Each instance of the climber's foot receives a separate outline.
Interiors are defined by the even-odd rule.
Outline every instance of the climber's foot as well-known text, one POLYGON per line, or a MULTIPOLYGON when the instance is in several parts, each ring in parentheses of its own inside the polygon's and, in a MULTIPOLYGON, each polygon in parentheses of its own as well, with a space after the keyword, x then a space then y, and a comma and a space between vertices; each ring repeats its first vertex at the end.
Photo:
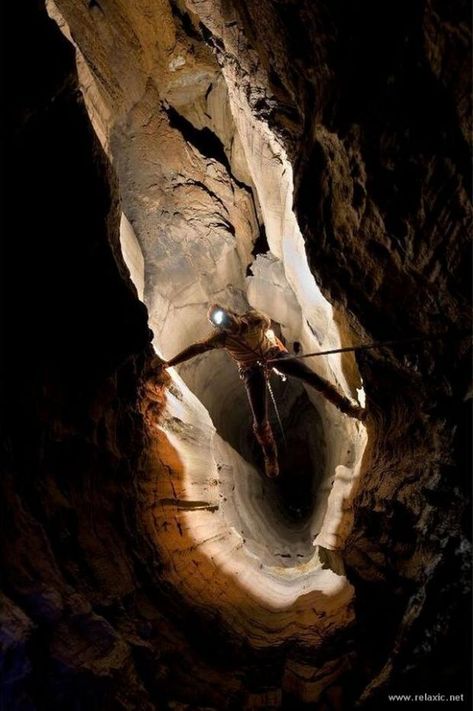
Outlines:
POLYGON ((367 409, 360 406, 352 405, 345 411, 348 416, 355 418, 362 422, 366 421, 368 414, 367 409))

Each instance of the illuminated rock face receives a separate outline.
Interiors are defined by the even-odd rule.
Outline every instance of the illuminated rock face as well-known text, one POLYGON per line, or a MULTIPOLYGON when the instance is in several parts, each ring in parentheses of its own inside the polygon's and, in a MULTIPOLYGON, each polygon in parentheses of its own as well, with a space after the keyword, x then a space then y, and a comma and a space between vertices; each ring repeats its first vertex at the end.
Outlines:
MULTIPOLYGON (((302 238, 292 207, 292 169, 283 146, 237 89, 238 76, 222 71, 204 42, 197 43, 179 18, 163 15, 170 34, 180 38, 172 50, 166 45, 166 33, 145 34, 144 18, 132 9, 90 23, 90 10, 60 1, 49 10, 79 48, 82 81, 91 116, 117 170, 124 211, 122 241, 134 255, 129 220, 144 257, 144 301, 147 306, 158 352, 166 358, 210 332, 205 313, 213 300, 243 311, 251 305, 268 312, 290 346, 296 340, 306 352, 342 345, 333 314, 309 271, 302 238), (134 61, 125 65, 113 51, 104 62, 102 54, 111 36, 123 46, 127 37, 138 37, 141 49, 128 48, 134 61), (147 62, 146 45, 157 46, 157 56, 168 54, 167 64, 147 62), (267 241, 266 251, 255 258, 255 244, 263 231, 267 241)), ((181 367, 167 400, 159 429, 151 428, 152 438, 164 433, 175 452, 162 477, 162 455, 154 445, 150 460, 154 507, 149 536, 166 565, 165 580, 184 595, 189 605, 207 614, 221 614, 229 631, 258 649, 279 646, 288 640, 308 644, 325 641, 353 623, 352 591, 339 562, 335 571, 322 565, 314 541, 330 550, 340 551, 351 525, 350 492, 359 470, 366 441, 365 429, 298 384, 274 385, 288 441, 280 440, 282 479, 276 484, 265 479, 251 427, 248 402, 235 368, 224 353, 211 353, 181 367)), ((353 396, 360 383, 353 365, 347 375, 338 356, 316 360, 314 367, 353 396)), ((300 692, 312 700, 309 682, 300 692)), ((137 273, 136 259, 130 259, 130 274, 137 273)), ((312 678, 316 670, 308 665, 305 674, 312 678)))
MULTIPOLYGON (((462 520, 465 489, 460 454, 466 435, 463 400, 469 363, 464 342, 424 342, 413 354, 385 350, 358 358, 371 412, 368 432, 298 385, 274 382, 289 445, 281 449, 282 483, 268 482, 261 474, 242 383, 224 353, 212 353, 185 365, 162 382, 150 370, 151 349, 141 297, 147 307, 156 350, 165 358, 206 333, 206 303, 217 299, 243 311, 249 304, 268 312, 290 347, 297 340, 306 352, 366 338, 380 339, 466 326, 466 280, 462 263, 468 210, 464 138, 468 113, 462 76, 464 26, 459 16, 443 17, 435 2, 426 4, 423 16, 395 5, 382 22, 374 6, 353 16, 342 5, 317 3, 119 2, 81 3, 59 0, 47 9, 77 48, 77 81, 71 47, 40 9, 11 19, 27 36, 24 64, 15 68, 12 102, 20 128, 12 142, 12 212, 19 215, 18 235, 42 234, 26 272, 23 313, 35 309, 31 334, 13 322, 9 334, 5 500, 9 510, 2 619, 10 670, 6 683, 10 705, 155 708, 170 700, 211 708, 293 707, 304 703, 351 709, 357 698, 378 708, 386 684, 414 685, 430 666, 446 685, 452 682, 436 655, 440 641, 451 653, 453 674, 458 670, 458 643, 450 615, 463 619, 465 545, 462 520), (87 113, 117 175, 113 174, 89 126, 87 113), (393 69, 389 54, 396 46, 404 61, 393 69), (370 34, 370 11, 378 24, 375 35, 370 34)), ((315 361, 314 367, 353 397, 362 384, 353 356, 315 361)), ((15 251, 13 264, 28 259, 15 251)))

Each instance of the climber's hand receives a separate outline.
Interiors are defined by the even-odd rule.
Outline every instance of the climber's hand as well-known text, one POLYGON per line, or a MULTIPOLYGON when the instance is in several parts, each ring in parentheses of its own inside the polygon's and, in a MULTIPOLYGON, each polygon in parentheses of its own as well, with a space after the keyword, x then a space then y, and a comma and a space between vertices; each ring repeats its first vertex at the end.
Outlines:
POLYGON ((151 366, 153 370, 157 372, 158 374, 160 373, 168 367, 169 367, 167 361, 163 361, 157 356, 155 356, 151 362, 151 366))

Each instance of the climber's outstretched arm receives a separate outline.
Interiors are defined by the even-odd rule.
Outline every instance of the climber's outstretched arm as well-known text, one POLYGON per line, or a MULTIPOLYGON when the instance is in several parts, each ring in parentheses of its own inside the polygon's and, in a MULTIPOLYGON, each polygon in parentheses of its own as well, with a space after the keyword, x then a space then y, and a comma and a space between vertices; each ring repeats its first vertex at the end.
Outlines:
POLYGON ((198 342, 186 348, 168 361, 162 364, 165 368, 182 363, 200 354, 216 348, 220 348, 224 346, 225 337, 225 333, 218 333, 205 340, 198 342))

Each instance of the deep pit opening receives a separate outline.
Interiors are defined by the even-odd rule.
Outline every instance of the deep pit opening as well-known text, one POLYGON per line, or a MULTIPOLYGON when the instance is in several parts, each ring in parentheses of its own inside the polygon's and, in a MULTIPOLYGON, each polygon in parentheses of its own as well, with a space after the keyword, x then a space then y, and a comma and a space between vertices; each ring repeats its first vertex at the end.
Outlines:
MULTIPOLYGON (((237 447, 241 454, 260 471, 263 478, 262 484, 285 525, 303 527, 310 523, 310 519, 322 480, 326 464, 326 445, 322 417, 318 409, 310 400, 301 382, 296 379, 280 374, 273 370, 270 374, 266 393, 268 417, 277 446, 280 476, 273 480, 267 480, 264 473, 264 461, 261 449, 258 445, 254 436, 249 407, 247 411, 248 427, 242 427, 242 436, 237 447)), ((255 259, 260 254, 267 254, 269 250, 263 225, 252 253, 255 259)), ((291 352, 297 354, 296 349, 287 343, 279 323, 272 321, 271 328, 275 334, 291 352)))
MULTIPOLYGON (((278 448, 280 475, 275 480, 265 476, 262 452, 253 432, 251 411, 244 384, 239 377, 236 365, 226 353, 217 351, 196 357, 195 362, 184 363, 176 369, 207 410, 219 436, 233 448, 255 472, 256 487, 255 492, 261 500, 260 516, 264 517, 270 513, 281 529, 290 532, 290 539, 298 538, 304 550, 298 545, 294 555, 287 551, 283 555, 295 565, 302 559, 307 560, 315 553, 311 542, 318 530, 313 530, 313 512, 317 501, 327 495, 323 488, 327 459, 327 448, 323 416, 308 394, 301 382, 294 378, 281 379, 275 372, 271 374, 270 381, 284 432, 283 436, 270 394, 266 392, 268 416, 278 448)), ((268 544, 274 552, 280 555, 278 546, 268 544)), ((278 332, 278 325, 274 323, 274 329, 278 332)))
MULTIPOLYGON (((303 390, 295 403, 292 412, 281 418, 284 436, 273 411, 269 418, 277 444, 279 461, 280 474, 278 478, 267 482, 268 489, 272 490, 273 499, 279 513, 286 525, 306 526, 310 521, 325 469, 326 448, 321 417, 303 390), (313 442, 317 442, 317 448, 310 447, 313 442)), ((264 470, 261 452, 255 443, 254 438, 250 439, 255 458, 263 475, 264 470)), ((273 387, 276 399, 278 399, 277 388, 273 387)))
MULTIPOLYGON (((276 479, 268 479, 264 472, 264 461, 262 451, 254 436, 251 413, 244 389, 244 383, 239 384, 245 397, 238 401, 240 408, 234 428, 225 427, 223 433, 220 421, 213 418, 218 432, 252 465, 258 469, 265 498, 269 500, 284 525, 304 528, 309 524, 314 505, 323 477, 326 461, 326 447, 322 417, 307 395, 302 384, 294 379, 283 379, 273 371, 270 376, 270 384, 278 411, 277 415, 268 387, 266 391, 268 417, 277 446, 280 474, 276 479)), ((212 417, 212 408, 208 409, 212 417)))
MULTIPOLYGON (((194 364, 190 362, 178 366, 177 370, 206 408, 219 435, 235 449, 249 464, 257 469, 261 495, 282 525, 298 533, 308 543, 308 554, 312 553, 310 542, 310 525, 316 499, 320 494, 326 463, 326 446, 323 418, 317 407, 310 399, 302 383, 295 378, 280 375, 273 371, 270 376, 270 384, 281 421, 282 429, 268 387, 266 397, 268 417, 278 449, 280 475, 275 479, 268 479, 265 474, 263 454, 253 432, 251 411, 243 381, 239 376, 237 366, 225 352, 214 352, 199 356, 194 364), (197 363, 199 378, 193 378, 192 373, 197 363)), ((272 322, 271 327, 278 338, 285 342, 280 323, 272 322)))

